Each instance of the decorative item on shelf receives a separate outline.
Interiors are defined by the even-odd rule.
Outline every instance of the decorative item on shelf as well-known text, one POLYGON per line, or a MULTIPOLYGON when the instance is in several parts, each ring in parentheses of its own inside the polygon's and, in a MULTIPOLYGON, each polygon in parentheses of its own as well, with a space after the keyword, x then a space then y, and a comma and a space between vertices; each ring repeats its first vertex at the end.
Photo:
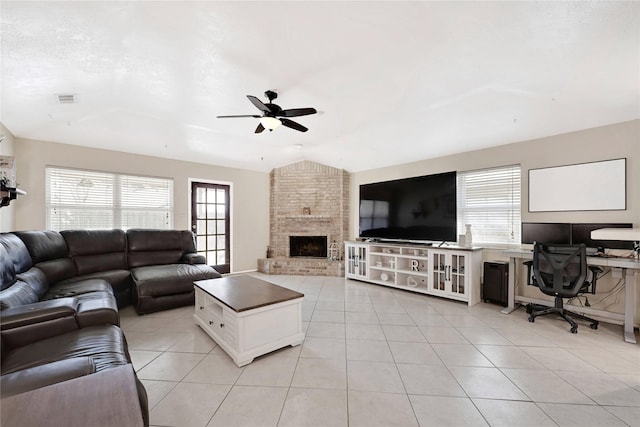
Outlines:
POLYGON ((380 276, 380 280, 385 282, 389 280, 389 278, 388 274, 384 273, 381 273, 380 276))
POLYGON ((391 250, 387 248, 383 248, 382 252, 386 254, 390 254, 391 252, 391 250))
POLYGON ((333 240, 328 249, 328 256, 329 260, 331 260, 336 261, 340 259, 340 248, 338 244, 335 240, 333 240))
POLYGON ((414 255, 418 256, 420 255, 420 251, 418 249, 414 249, 413 252, 414 255))
POLYGON ((377 261, 376 264, 377 267, 382 267, 382 261, 377 261))
POLYGON ((18 195, 26 195, 27 193, 17 187, 16 176, 15 161, 13 156, 0 156, 0 207, 8 206, 12 200, 16 199, 18 195))
POLYGON ((303 215, 310 215, 311 213, 310 207, 303 207, 303 215))
POLYGON ((267 246, 266 254, 266 258, 271 258, 272 256, 272 251, 270 246, 267 246))
POLYGON ((411 259, 410 262, 410 267, 411 271, 415 271, 418 272, 419 270, 419 261, 417 260, 411 259))
POLYGON ((390 261, 389 259, 389 268, 394 269, 396 268, 396 263, 395 259, 391 259, 390 261))
POLYGON ((412 276, 408 276, 406 282, 407 286, 414 287, 416 287, 418 284, 417 280, 413 277, 412 276))
POLYGON ((465 224, 466 230, 465 235, 465 239, 464 246, 469 247, 473 246, 472 245, 472 239, 471 224, 465 224))

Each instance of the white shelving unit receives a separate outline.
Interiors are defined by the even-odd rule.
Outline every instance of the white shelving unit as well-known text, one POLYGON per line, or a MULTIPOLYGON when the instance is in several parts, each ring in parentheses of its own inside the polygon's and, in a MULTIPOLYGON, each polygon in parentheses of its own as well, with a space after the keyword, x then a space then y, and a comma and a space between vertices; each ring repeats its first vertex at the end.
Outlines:
POLYGON ((345 242, 346 266, 345 277, 381 285, 468 302, 469 306, 480 302, 480 272, 482 257, 481 248, 467 248, 455 246, 441 247, 433 247, 424 245, 389 243, 345 242))

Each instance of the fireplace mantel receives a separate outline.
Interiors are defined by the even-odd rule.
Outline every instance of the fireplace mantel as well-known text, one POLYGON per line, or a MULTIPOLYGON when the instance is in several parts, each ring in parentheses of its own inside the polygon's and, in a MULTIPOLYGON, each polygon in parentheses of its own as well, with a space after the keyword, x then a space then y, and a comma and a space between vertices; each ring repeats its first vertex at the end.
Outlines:
POLYGON ((320 221, 331 221, 331 216, 327 215, 288 215, 283 217, 283 219, 288 220, 299 220, 320 221))

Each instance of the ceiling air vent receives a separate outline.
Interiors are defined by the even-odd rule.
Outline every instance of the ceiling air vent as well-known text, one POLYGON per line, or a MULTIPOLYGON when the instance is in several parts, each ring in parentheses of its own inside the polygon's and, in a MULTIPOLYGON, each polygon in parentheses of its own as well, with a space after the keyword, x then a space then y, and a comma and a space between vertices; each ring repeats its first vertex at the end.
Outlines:
POLYGON ((74 94, 56 94, 57 101, 61 104, 72 104, 76 103, 76 95, 74 94))

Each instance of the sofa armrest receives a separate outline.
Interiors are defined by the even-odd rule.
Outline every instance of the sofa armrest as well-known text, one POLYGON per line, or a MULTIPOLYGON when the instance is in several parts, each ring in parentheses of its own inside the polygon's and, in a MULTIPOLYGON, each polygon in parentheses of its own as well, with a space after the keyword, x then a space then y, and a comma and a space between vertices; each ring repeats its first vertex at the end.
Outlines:
POLYGON ((77 314, 78 301, 74 298, 60 298, 58 299, 42 301, 35 303, 22 305, 4 310, 0 312, 0 330, 3 331, 29 325, 40 323, 71 316, 72 318, 77 314))
POLYGON ((204 256, 196 253, 187 253, 182 256, 182 262, 188 264, 205 264, 206 260, 204 256))
POLYGON ((0 389, 2 398, 26 392, 90 374, 95 372, 96 369, 94 361, 91 357, 85 356, 61 360, 30 368, 14 372, 0 376, 0 389))
POLYGON ((7 309, 0 312, 0 331, 2 338, 3 351, 14 348, 59 335, 78 329, 79 327, 76 317, 78 301, 74 298, 62 298, 54 300, 49 300, 7 309))

